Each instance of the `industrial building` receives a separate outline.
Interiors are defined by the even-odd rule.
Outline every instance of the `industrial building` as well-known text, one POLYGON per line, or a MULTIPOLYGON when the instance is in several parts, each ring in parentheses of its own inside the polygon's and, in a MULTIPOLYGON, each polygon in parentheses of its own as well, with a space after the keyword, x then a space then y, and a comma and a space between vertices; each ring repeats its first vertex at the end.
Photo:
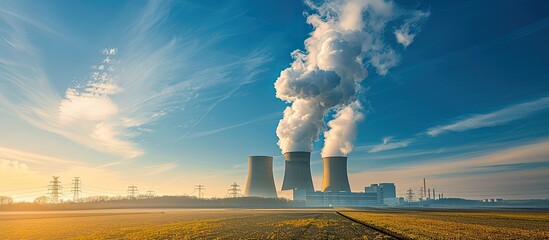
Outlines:
POLYGON ((396 188, 394 184, 395 183, 380 183, 378 184, 371 184, 370 186, 366 186, 365 189, 365 193, 373 193, 377 194, 378 198, 378 202, 379 202, 383 203, 386 199, 396 198, 396 188))
POLYGON ((375 193, 353 192, 348 191, 346 192, 322 192, 318 191, 316 192, 311 192, 307 193, 305 200, 308 207, 334 207, 338 206, 353 207, 365 206, 374 205, 380 205, 377 194, 375 193))
POLYGON ((304 198, 298 199, 294 198, 294 200, 305 200, 307 206, 314 207, 344 206, 351 207, 378 205, 402 205, 403 199, 396 197, 396 188, 394 183, 380 183, 378 184, 372 184, 366 187, 364 192, 338 191, 327 191, 307 192, 304 198))

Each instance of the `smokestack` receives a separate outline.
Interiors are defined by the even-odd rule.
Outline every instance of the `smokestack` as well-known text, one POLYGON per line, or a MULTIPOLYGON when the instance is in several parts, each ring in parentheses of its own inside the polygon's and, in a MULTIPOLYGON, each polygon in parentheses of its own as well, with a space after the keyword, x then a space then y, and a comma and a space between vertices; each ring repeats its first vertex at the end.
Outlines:
POLYGON ((273 172, 273 158, 270 156, 248 156, 248 176, 246 186, 244 193, 245 196, 250 196, 272 198, 276 198, 277 196, 276 189, 274 181, 273 172))
POLYGON ((426 185, 426 181, 424 177, 423 182, 423 194, 424 198, 427 198, 427 194, 426 193, 427 190, 426 185))
POLYGON ((324 157, 323 160, 324 173, 323 175, 322 192, 337 192, 342 191, 351 192, 347 172, 347 157, 341 157, 324 157))
POLYGON ((310 152, 284 152, 285 162, 285 170, 283 183, 282 190, 301 190, 314 191, 310 168, 310 152))

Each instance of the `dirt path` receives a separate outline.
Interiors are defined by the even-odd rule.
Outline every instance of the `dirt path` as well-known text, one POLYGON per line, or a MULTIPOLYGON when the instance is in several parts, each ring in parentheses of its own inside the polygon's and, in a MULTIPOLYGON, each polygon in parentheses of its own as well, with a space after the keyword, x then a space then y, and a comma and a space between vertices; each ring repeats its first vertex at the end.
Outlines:
POLYGON ((386 233, 370 227, 341 215, 336 212, 330 212, 328 213, 321 213, 317 219, 313 220, 310 227, 300 236, 296 236, 296 239, 398 239, 386 233))
POLYGON ((383 235, 390 237, 391 239, 406 240, 409 238, 402 236, 399 235, 386 230, 386 229, 375 227, 377 226, 367 224, 363 222, 348 216, 340 212, 336 212, 339 216, 343 217, 355 223, 367 228, 380 234, 383 235))

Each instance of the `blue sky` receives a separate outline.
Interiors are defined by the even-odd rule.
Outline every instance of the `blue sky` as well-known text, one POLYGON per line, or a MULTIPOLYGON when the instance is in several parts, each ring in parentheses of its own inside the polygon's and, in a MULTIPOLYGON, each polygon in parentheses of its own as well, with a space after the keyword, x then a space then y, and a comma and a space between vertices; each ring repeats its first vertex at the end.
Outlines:
MULTIPOLYGON (((217 1, 59 1, 46 2, 26 1, 0 1, 0 156, 2 176, 0 190, 23 200, 44 194, 52 175, 59 176, 68 190, 72 177, 81 176, 85 194, 124 194, 127 185, 136 184, 142 192, 151 189, 160 194, 193 194, 194 184, 205 184, 209 196, 223 196, 233 180, 245 187, 247 155, 271 155, 275 157, 275 180, 279 189, 283 176, 283 162, 275 130, 287 104, 276 97, 274 84, 281 72, 292 63, 291 51, 302 49, 313 28, 305 18, 315 12, 301 1, 244 1, 224 3, 217 1)), ((429 186, 446 195, 474 198, 548 198, 549 150, 549 57, 549 5, 543 1, 458 1, 431 1, 427 2, 395 1, 397 6, 429 13, 409 46, 399 45, 393 33, 396 27, 391 26, 380 38, 394 47, 401 60, 383 76, 374 65, 364 63, 369 75, 359 83, 364 90, 359 96, 366 117, 358 123, 354 151, 350 153, 348 165, 352 190, 359 191, 373 182, 395 181, 399 195, 409 188, 417 191, 424 176, 429 186)), ((321 186, 322 168, 320 157, 323 140, 313 144, 312 170, 316 189, 321 186)))

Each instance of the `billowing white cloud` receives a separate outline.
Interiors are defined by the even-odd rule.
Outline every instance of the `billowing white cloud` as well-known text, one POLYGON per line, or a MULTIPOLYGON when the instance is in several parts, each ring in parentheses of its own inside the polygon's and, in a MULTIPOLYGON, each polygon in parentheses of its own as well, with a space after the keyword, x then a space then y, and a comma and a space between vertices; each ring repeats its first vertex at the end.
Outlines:
POLYGON ((96 142, 95 146, 101 149, 118 154, 127 158, 134 158, 144 153, 138 148, 130 139, 130 133, 128 133, 127 128, 137 126, 144 123, 139 123, 129 124, 131 120, 123 117, 119 111, 119 107, 113 99, 117 93, 124 93, 124 90, 117 85, 117 80, 115 69, 117 69, 115 56, 117 51, 114 47, 101 51, 105 56, 101 65, 92 67, 94 70, 91 75, 89 80, 84 87, 67 89, 65 97, 59 104, 59 116, 60 124, 67 126, 75 125, 81 127, 83 134, 86 130, 89 137, 96 142), (90 123, 87 129, 80 124, 83 120, 90 123))
POLYGON ((506 108, 489 113, 474 115, 447 125, 442 125, 428 129, 427 134, 434 137, 447 132, 461 132, 480 128, 497 126, 526 117, 546 109, 549 108, 549 97, 542 97, 542 98, 532 101, 524 103, 513 105, 506 108))
MULTIPOLYGON (((62 124, 67 124, 76 121, 82 120, 97 121, 103 121, 108 119, 118 113, 118 108, 111 98, 111 96, 122 91, 116 84, 116 80, 113 75, 114 70, 113 65, 113 61, 110 59, 108 65, 101 65, 98 67, 94 67, 95 71, 91 74, 90 79, 82 89, 78 88, 68 88, 65 94, 65 98, 59 103, 59 118, 62 124)), ((114 56, 115 49, 108 50, 104 49, 104 54, 114 56)), ((107 55, 105 60, 110 58, 107 55)))
POLYGON ((66 93, 65 99, 62 100, 60 104, 60 120, 64 123, 68 123, 77 120, 86 120, 97 121, 106 119, 117 114, 118 108, 108 96, 89 96, 78 93, 73 89, 68 89, 66 93))
POLYGON ((384 36, 390 22, 407 16, 412 11, 400 8, 392 1, 376 0, 339 0, 341 1, 317 2, 309 1, 305 2, 315 12, 307 17, 307 23, 313 26, 313 30, 305 41, 305 50, 295 50, 291 55, 294 60, 289 67, 282 71, 275 83, 276 97, 291 104, 286 108, 277 128, 278 144, 283 152, 296 151, 312 151, 312 142, 318 140, 319 133, 327 129, 324 119, 331 110, 335 110, 335 116, 340 116, 333 123, 335 133, 330 133, 331 129, 326 132, 327 139, 325 144, 330 148, 324 152, 331 154, 346 155, 353 148, 348 146, 356 134, 356 121, 361 120, 360 107, 346 108, 357 100, 357 95, 361 90, 361 81, 365 79, 367 75, 366 64, 372 65, 380 75, 386 75, 390 69, 398 64, 399 56, 393 48, 384 41, 384 36), (352 121, 347 124, 340 124, 344 119, 352 121), (353 114, 349 114, 350 109, 354 109, 353 114), (342 136, 343 132, 350 135, 342 136), (338 113, 344 109, 345 113, 338 113), (343 127, 349 127, 344 131, 343 127))

